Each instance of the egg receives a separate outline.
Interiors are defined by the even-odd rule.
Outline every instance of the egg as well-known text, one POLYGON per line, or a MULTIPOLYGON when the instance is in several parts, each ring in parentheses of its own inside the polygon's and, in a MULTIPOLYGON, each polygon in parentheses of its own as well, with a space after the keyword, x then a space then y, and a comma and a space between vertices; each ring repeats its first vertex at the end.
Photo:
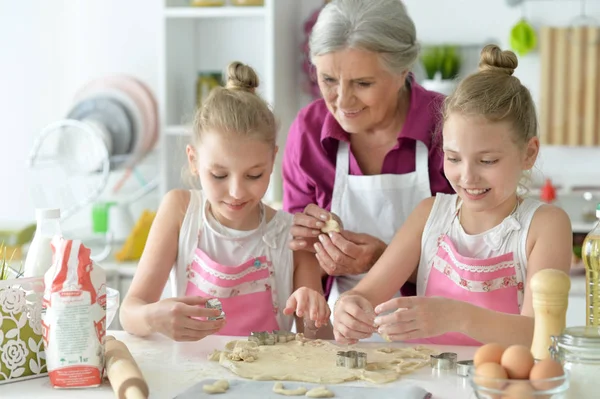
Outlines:
POLYGON ((534 365, 534 359, 529 348, 521 345, 512 345, 505 350, 502 355, 500 364, 504 367, 510 379, 528 379, 531 370, 534 365))
POLYGON ((507 379, 507 374, 504 368, 500 364, 493 362, 489 362, 487 363, 483 363, 476 367, 475 372, 474 381, 478 386, 491 389, 501 389, 505 382, 506 381, 497 381, 494 379, 503 380, 507 379))
POLYGON ((502 399, 535 399, 535 391, 531 385, 526 381, 513 381, 504 389, 502 399))
POLYGON ((496 343, 490 343, 482 346, 476 351, 473 360, 475 368, 476 367, 481 364, 491 362, 500 364, 502 355, 506 347, 496 343))
POLYGON ((562 381, 542 381, 542 380, 554 378, 563 376, 564 374, 563 366, 558 362, 552 359, 545 359, 536 363, 532 368, 529 375, 529 378, 533 387, 537 390, 550 390, 562 384, 562 381))

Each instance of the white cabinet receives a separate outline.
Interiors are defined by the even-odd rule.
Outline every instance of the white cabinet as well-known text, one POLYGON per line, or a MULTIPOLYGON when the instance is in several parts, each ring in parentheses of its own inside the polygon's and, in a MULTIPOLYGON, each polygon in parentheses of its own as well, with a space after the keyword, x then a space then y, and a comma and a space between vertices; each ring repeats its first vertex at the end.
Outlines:
MULTIPOLYGON (((281 127, 279 139, 279 144, 282 149, 288 128, 297 111, 297 76, 299 72, 298 63, 300 52, 295 35, 297 0, 264 0, 264 6, 189 7, 189 0, 165 0, 162 15, 159 80, 159 105, 162 123, 161 134, 161 195, 172 188, 186 187, 186 183, 182 178, 182 171, 185 166, 185 146, 190 140, 189 132, 195 109, 196 99, 196 80, 199 72, 219 71, 225 75, 226 66, 232 61, 240 61, 253 67, 257 72, 261 81, 259 91, 265 100, 273 106, 281 127)), ((279 156, 266 201, 279 201, 281 197, 280 160, 279 156)))

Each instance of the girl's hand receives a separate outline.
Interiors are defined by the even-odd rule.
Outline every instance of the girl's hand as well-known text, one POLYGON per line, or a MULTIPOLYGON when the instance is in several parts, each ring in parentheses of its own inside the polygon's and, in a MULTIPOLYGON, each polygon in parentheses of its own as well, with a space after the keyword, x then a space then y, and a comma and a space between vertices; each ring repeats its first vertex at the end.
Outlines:
POLYGON ((375 315, 372 304, 365 298, 360 295, 352 294, 342 295, 337 301, 334 307, 334 322, 333 327, 335 340, 340 343, 347 344, 352 344, 356 343, 361 339, 369 338, 376 330, 374 326, 374 319, 375 315))
POLYGON ((294 214, 293 225, 291 229, 291 234, 293 238, 290 242, 289 247, 293 250, 304 250, 315 253, 315 249, 314 245, 318 241, 317 237, 322 233, 321 229, 325 226, 326 222, 332 217, 336 220, 341 228, 342 224, 338 216, 321 208, 314 204, 308 204, 303 212, 294 214))
POLYGON ((198 320, 197 318, 215 317, 220 315, 219 309, 210 309, 204 307, 209 298, 195 297, 182 297, 180 298, 169 298, 149 305, 149 312, 147 321, 152 331, 160 333, 176 341, 196 341, 213 334, 219 331, 225 324, 225 319, 212 321, 204 320, 198 320))
POLYGON ((425 338, 441 335, 450 332, 461 332, 460 324, 463 302, 441 297, 401 297, 392 299, 379 305, 375 309, 376 314, 375 323, 378 327, 378 332, 393 341, 400 341, 425 338), (383 315, 381 314, 392 310, 393 313, 383 315))
POLYGON ((286 315, 290 315, 294 313, 300 318, 307 319, 314 323, 315 328, 319 328, 327 324, 331 313, 325 297, 321 293, 307 287, 301 287, 291 294, 286 303, 286 308, 282 311, 286 315))

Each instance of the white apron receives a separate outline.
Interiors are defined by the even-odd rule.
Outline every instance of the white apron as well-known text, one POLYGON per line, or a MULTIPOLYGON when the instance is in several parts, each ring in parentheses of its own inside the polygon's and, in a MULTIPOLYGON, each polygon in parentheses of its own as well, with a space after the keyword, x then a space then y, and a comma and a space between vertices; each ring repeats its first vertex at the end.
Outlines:
MULTIPOLYGON (((337 154, 335 179, 332 197, 331 212, 335 213, 342 220, 344 229, 359 233, 365 233, 376 237, 389 244, 397 231, 411 213, 422 200, 431 196, 428 165, 428 149, 422 141, 416 141, 415 171, 407 174, 349 175, 349 143, 340 140, 337 154)), ((333 312, 333 306, 340 294, 353 288, 362 278, 365 274, 348 276, 338 276, 334 280, 328 301, 329 305, 333 312)))

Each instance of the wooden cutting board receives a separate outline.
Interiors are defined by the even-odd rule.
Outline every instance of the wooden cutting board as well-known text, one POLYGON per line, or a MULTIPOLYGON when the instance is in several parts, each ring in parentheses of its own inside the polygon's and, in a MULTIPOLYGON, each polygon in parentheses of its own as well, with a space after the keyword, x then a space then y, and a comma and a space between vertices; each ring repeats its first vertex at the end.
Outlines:
POLYGON ((576 146, 600 146, 600 27, 552 27, 546 26, 541 28, 540 37, 541 69, 540 126, 541 141, 546 144, 576 146))

